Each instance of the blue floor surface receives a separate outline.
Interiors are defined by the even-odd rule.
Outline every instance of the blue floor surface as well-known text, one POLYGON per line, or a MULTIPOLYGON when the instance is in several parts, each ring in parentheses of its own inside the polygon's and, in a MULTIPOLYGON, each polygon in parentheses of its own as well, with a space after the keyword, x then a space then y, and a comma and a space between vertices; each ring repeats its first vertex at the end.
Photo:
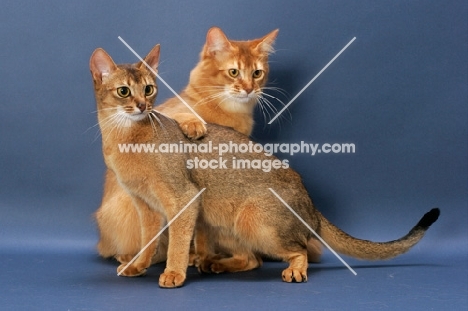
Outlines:
POLYGON ((146 276, 137 278, 125 278, 116 276, 117 262, 100 259, 91 247, 72 251, 25 252, 0 253, 1 280, 0 285, 0 305, 2 310, 468 310, 468 257, 465 251, 439 255, 416 249, 410 253, 389 261, 381 262, 365 262, 344 258, 358 272, 356 277, 330 253, 325 253, 322 263, 309 265, 309 282, 300 284, 289 284, 281 281, 281 271, 287 264, 278 262, 267 262, 259 269, 243 273, 212 275, 201 275, 193 268, 189 268, 187 283, 180 289, 162 289, 158 287, 158 278, 164 267, 163 263, 152 267, 146 276))

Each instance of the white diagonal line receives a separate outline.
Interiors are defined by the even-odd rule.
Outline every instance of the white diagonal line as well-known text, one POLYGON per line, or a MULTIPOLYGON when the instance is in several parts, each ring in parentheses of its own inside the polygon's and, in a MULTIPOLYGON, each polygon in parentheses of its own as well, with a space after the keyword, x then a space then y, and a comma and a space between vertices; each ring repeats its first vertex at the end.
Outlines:
POLYGON ((186 206, 177 213, 160 231, 156 234, 154 238, 143 247, 139 253, 135 255, 132 259, 117 275, 120 276, 137 258, 155 241, 162 233, 165 230, 185 211, 196 199, 206 188, 203 188, 188 202, 186 206))
POLYGON ((357 274, 341 257, 312 229, 292 208, 271 188, 267 188, 291 211, 311 232, 335 255, 354 275, 358 275, 357 274))
POLYGON ((204 124, 206 124, 206 122, 202 119, 200 115, 196 113, 194 109, 173 89, 165 80, 158 75, 159 74, 145 62, 126 42, 126 41, 119 36, 118 37, 118 38, 134 55, 148 67, 167 88, 184 104, 185 104, 190 111, 204 124))
POLYGON ((307 85, 303 87, 295 97, 289 101, 289 103, 284 106, 277 114, 276 116, 272 118, 268 124, 270 124, 284 112, 292 103, 294 101, 315 81, 338 57, 353 43, 356 38, 357 37, 354 37, 334 58, 314 77, 312 79, 307 85))

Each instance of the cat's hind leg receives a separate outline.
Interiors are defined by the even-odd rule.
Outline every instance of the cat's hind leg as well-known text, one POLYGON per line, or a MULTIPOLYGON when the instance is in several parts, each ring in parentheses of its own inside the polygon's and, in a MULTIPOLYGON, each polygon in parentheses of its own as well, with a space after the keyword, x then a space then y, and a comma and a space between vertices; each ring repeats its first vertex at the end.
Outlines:
POLYGON ((134 255, 115 255, 114 258, 121 264, 127 265, 125 264, 127 264, 133 259, 134 255))
POLYGON ((307 252, 308 262, 311 263, 320 263, 321 261, 322 249, 322 245, 320 241, 318 239, 314 238, 310 238, 308 241, 307 246, 307 252))
POLYGON ((252 270, 257 268, 261 266, 263 262, 261 258, 250 252, 246 251, 242 253, 239 249, 232 257, 221 258, 217 260, 212 260, 210 267, 211 272, 217 273, 230 272, 238 272, 252 270))
POLYGON ((236 220, 235 229, 238 235, 238 241, 243 241, 246 246, 253 250, 257 250, 261 253, 277 258, 289 263, 289 267, 282 272, 282 279, 286 282, 306 282, 308 265, 307 254, 307 238, 308 236, 304 230, 298 229, 294 223, 288 222, 288 218, 276 219, 266 217, 268 210, 257 205, 256 202, 244 205, 236 220), (296 230, 291 230, 288 228, 296 228, 296 230), (282 223, 277 222, 282 221, 282 223))
MULTIPOLYGON (((209 273, 238 272, 251 270, 260 267, 263 262, 261 258, 255 254, 250 248, 250 244, 243 245, 236 237, 232 236, 231 230, 221 230, 210 226, 201 218, 197 221, 196 250, 198 257, 197 267, 199 271, 209 273)), ((235 231, 240 228, 246 232, 242 233, 250 237, 255 236, 251 227, 250 218, 241 217, 237 219, 235 231)), ((254 208, 253 204, 247 204, 243 209, 243 213, 249 214, 251 212, 250 208, 254 208)))
POLYGON ((241 243, 235 238, 223 232, 218 232, 216 252, 221 255, 210 259, 211 263, 209 268, 213 273, 234 272, 238 272, 251 270, 260 267, 263 263, 262 259, 258 256, 250 249, 241 243))
POLYGON ((285 261, 289 262, 289 267, 282 272, 282 277, 283 281, 288 282, 307 282, 307 269, 308 265, 307 258, 307 252, 305 248, 303 251, 286 254, 282 256, 285 261))

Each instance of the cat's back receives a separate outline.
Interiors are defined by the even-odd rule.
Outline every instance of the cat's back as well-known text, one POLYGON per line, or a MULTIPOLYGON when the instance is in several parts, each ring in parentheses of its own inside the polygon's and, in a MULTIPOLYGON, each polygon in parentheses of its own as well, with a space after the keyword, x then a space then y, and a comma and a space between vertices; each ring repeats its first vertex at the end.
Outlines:
POLYGON ((290 168, 287 160, 281 160, 262 149, 262 145, 250 140, 248 136, 238 132, 231 128, 216 124, 206 124, 207 133, 203 138, 196 140, 189 139, 183 134, 178 125, 174 120, 158 113, 160 123, 156 125, 161 128, 161 133, 155 135, 156 140, 161 143, 178 145, 177 153, 172 155, 178 155, 193 162, 186 162, 186 167, 206 182, 220 178, 225 180, 229 179, 234 184, 244 184, 248 182, 266 182, 272 186, 279 185, 283 186, 287 185, 301 188, 302 180, 299 174, 290 168), (207 163, 213 163, 205 168, 200 169, 200 165, 195 165, 203 160, 207 163))
POLYGON ((232 144, 241 144, 246 143, 248 144, 250 140, 248 136, 244 134, 237 131, 230 127, 222 125, 210 123, 206 125, 207 129, 207 133, 201 141, 210 141, 213 143, 221 143, 232 142, 232 144))
POLYGON ((229 127, 213 124, 207 124, 208 133, 196 143, 210 146, 212 152, 208 155, 200 152, 195 156, 202 158, 218 159, 218 161, 227 160, 226 165, 222 170, 218 170, 217 174, 222 174, 228 179, 233 180, 238 179, 240 184, 250 181, 255 181, 259 182, 266 181, 272 186, 276 183, 281 184, 283 188, 285 184, 294 185, 298 187, 303 184, 300 176, 297 172, 290 168, 288 160, 281 160, 264 150, 262 145, 251 140, 248 136, 238 132, 229 127))
MULTIPOLYGON (((199 152, 190 155, 190 159, 198 158, 198 167, 192 162, 189 170, 191 178, 199 186, 208 189, 203 195, 203 200, 210 208, 215 210, 214 215, 218 215, 218 210, 236 211, 238 206, 242 206, 248 202, 263 202, 254 208, 260 213, 268 213, 274 209, 283 220, 290 216, 290 212, 284 207, 272 193, 270 189, 278 192, 285 201, 294 206, 296 211, 304 218, 310 217, 314 211, 312 202, 303 184, 300 175, 290 167, 288 160, 280 160, 275 156, 260 150, 261 145, 250 140, 249 137, 230 128, 218 125, 207 124, 208 134, 196 143, 200 145, 210 146, 214 151, 209 153, 199 152), (219 205, 219 202, 230 202, 230 204, 223 204, 219 205)), ((267 214, 262 214, 265 218, 267 214)))

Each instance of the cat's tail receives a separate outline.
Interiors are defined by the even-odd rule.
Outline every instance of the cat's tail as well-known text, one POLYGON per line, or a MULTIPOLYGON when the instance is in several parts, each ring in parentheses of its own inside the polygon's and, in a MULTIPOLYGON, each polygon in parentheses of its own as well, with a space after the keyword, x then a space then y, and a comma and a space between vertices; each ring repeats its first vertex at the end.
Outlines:
POLYGON ((395 257, 408 251, 413 246, 420 241, 429 227, 438 219, 440 212, 439 208, 434 208, 425 214, 417 224, 406 235, 399 239, 387 242, 375 242, 354 238, 335 226, 326 219, 322 214, 318 213, 320 220, 320 225, 319 234, 336 252, 356 258, 367 260, 383 260, 395 257))

